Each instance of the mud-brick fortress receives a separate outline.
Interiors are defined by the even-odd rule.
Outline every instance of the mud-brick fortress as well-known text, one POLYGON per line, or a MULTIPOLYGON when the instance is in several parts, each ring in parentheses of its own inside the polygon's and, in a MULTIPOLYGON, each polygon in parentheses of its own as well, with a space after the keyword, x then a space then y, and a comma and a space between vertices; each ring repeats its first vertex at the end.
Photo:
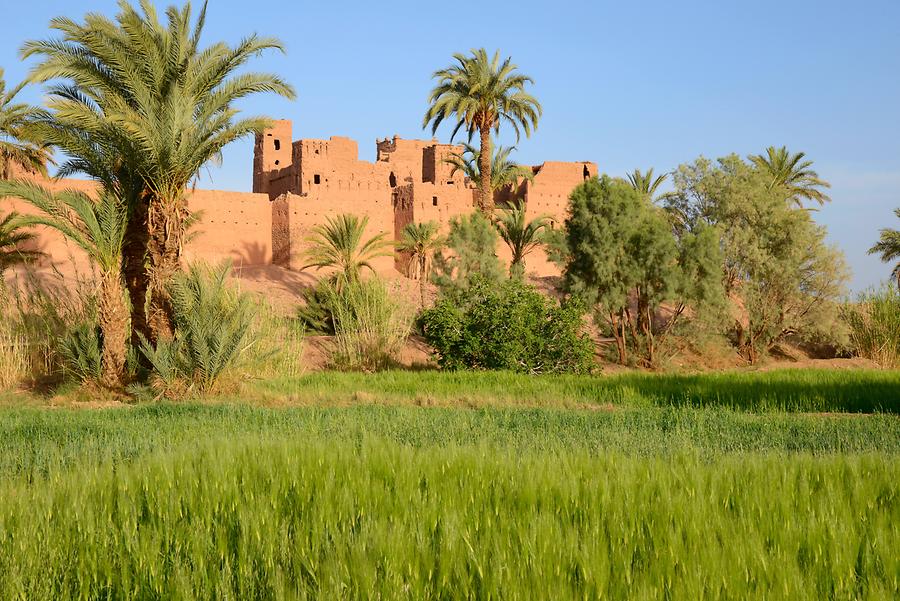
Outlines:
MULTIPOLYGON (((304 266, 304 248, 313 227, 342 212, 368 218, 366 238, 383 232, 389 240, 398 240, 406 223, 436 221, 445 233, 453 217, 474 212, 476 187, 444 160, 453 152, 462 152, 462 147, 430 141, 401 139, 397 136, 376 142, 376 161, 360 161, 357 143, 349 138, 333 137, 327 140, 294 140, 291 121, 276 121, 273 127, 255 139, 252 193, 200 190, 189 191, 189 209, 200 214, 200 221, 184 252, 187 260, 217 261, 229 257, 237 267, 271 264, 298 271, 304 266)), ((597 165, 591 162, 547 162, 533 168, 534 181, 522 181, 517 187, 496 192, 497 205, 513 201, 524 202, 529 218, 547 214, 556 228, 564 221, 570 192, 583 180, 597 175, 597 165)), ((40 231, 36 246, 56 263, 81 254, 53 231, 40 231)), ((539 250, 527 258, 527 271, 539 276, 555 273, 555 268, 539 250)), ((397 256, 377 259, 374 268, 384 274, 406 270, 405 258, 397 256)), ((95 188, 92 182, 70 179, 47 182, 54 189, 74 188, 89 191, 95 188)), ((33 211, 22 202, 6 199, 0 202, 0 215, 12 210, 27 213, 33 211)), ((509 254, 502 242, 497 253, 507 260, 509 254)))

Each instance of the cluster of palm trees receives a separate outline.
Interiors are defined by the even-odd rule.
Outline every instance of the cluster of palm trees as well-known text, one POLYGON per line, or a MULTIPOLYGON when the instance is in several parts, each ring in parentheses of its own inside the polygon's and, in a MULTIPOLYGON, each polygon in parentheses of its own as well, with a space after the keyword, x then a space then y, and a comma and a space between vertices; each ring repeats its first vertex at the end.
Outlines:
POLYGON ((283 50, 279 40, 251 35, 233 47, 221 42, 203 47, 200 42, 206 19, 206 1, 194 17, 190 4, 169 8, 162 20, 150 0, 142 0, 137 8, 122 0, 115 20, 91 13, 82 24, 60 17, 50 23, 59 35, 52 39, 25 43, 21 56, 39 58, 27 82, 48 84, 46 109, 11 104, 14 93, 2 95, 1 132, 18 142, 5 141, 0 152, 4 175, 10 175, 10 164, 44 172, 51 149, 64 156, 58 177, 83 172, 99 185, 96 198, 72 191, 54 192, 32 181, 8 178, 0 186, 0 197, 19 197, 39 209, 36 217, 15 217, 12 225, 39 223, 54 228, 83 248, 101 272, 98 309, 103 345, 103 384, 119 388, 125 380, 124 364, 129 334, 155 341, 173 337, 173 310, 168 285, 180 268, 186 230, 191 221, 186 192, 204 165, 219 158, 221 150, 232 141, 264 131, 272 122, 266 117, 241 117, 234 103, 256 93, 273 93, 293 99, 294 89, 275 74, 243 71, 247 61, 267 50, 283 50))

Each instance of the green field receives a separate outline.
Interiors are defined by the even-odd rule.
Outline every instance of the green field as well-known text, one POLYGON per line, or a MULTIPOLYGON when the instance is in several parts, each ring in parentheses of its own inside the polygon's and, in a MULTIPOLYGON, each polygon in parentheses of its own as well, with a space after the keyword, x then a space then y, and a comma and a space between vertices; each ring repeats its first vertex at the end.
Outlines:
POLYGON ((392 373, 374 375, 326 374, 256 385, 242 402, 150 404, 110 409, 52 409, 11 401, 0 414, 0 599, 566 599, 894 599, 900 594, 900 422, 897 416, 897 372, 785 372, 743 375, 540 378, 499 374, 392 373), (307 406, 260 407, 275 399, 307 406))

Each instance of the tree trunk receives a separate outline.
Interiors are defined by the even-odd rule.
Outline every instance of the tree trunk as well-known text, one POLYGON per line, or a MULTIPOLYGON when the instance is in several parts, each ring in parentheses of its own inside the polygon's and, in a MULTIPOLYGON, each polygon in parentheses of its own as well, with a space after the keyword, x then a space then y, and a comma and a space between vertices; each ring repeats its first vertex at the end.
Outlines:
POLYGON ((139 333, 148 339, 152 339, 152 333, 149 328, 147 317, 147 295, 149 280, 149 275, 147 267, 148 233, 148 207, 146 199, 140 198, 130 209, 123 247, 123 275, 131 306, 131 331, 132 344, 136 346, 140 343, 139 333))
POLYGON ((173 309, 168 286, 173 277, 180 271, 185 219, 187 214, 184 199, 180 196, 173 200, 156 199, 149 207, 148 216, 148 231, 149 235, 148 254, 149 263, 148 308, 149 327, 154 341, 172 338, 174 332, 173 319, 173 309))
POLYGON ((112 389, 120 389, 124 386, 129 314, 122 282, 121 275, 117 270, 109 273, 101 274, 100 291, 98 302, 98 320, 102 335, 102 360, 101 384, 105 387, 112 389))
POLYGON ((479 163, 479 169, 481 181, 481 188, 480 209, 487 215, 491 215, 494 209, 492 183, 492 154, 490 132, 490 127, 487 125, 483 125, 480 130, 481 140, 479 163))

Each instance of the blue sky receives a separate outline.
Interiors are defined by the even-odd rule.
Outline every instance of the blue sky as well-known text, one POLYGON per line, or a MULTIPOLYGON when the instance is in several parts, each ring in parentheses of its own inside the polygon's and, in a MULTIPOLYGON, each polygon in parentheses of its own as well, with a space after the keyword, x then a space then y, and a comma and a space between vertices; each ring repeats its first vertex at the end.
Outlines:
MULTIPOLYGON (((247 101, 246 110, 294 120, 294 138, 346 135, 359 141, 362 159, 373 159, 375 137, 431 137, 420 129, 432 71, 447 64, 452 53, 475 47, 499 48, 537 81, 533 91, 543 104, 545 114, 535 135, 519 143, 518 161, 531 164, 547 160, 595 160, 602 171, 618 176, 636 167, 668 171, 699 156, 716 157, 732 152, 746 155, 776 144, 807 153, 822 177, 832 182, 832 202, 817 214, 817 220, 828 227, 830 239, 843 249, 854 272, 853 287, 856 291, 886 279, 891 269, 865 254, 881 227, 898 227, 891 210, 900 204, 900 4, 897 0, 819 1, 802 0, 611 2, 481 2, 470 5, 477 21, 441 3, 268 0, 257 2, 211 0, 205 39, 235 42, 251 31, 278 36, 287 43, 288 55, 268 55, 255 63, 257 68, 277 71, 295 85, 300 97, 293 103, 270 96, 247 101)), ((81 19, 88 10, 114 15, 116 0, 37 0, 4 6, 0 34, 0 61, 10 82, 24 78, 28 67, 17 56, 23 40, 48 37, 47 22, 59 14, 81 19)), ((252 141, 230 146, 221 165, 204 174, 201 186, 240 190, 250 189, 252 141)), ((33 88, 24 96, 39 102, 40 90, 33 88)))

